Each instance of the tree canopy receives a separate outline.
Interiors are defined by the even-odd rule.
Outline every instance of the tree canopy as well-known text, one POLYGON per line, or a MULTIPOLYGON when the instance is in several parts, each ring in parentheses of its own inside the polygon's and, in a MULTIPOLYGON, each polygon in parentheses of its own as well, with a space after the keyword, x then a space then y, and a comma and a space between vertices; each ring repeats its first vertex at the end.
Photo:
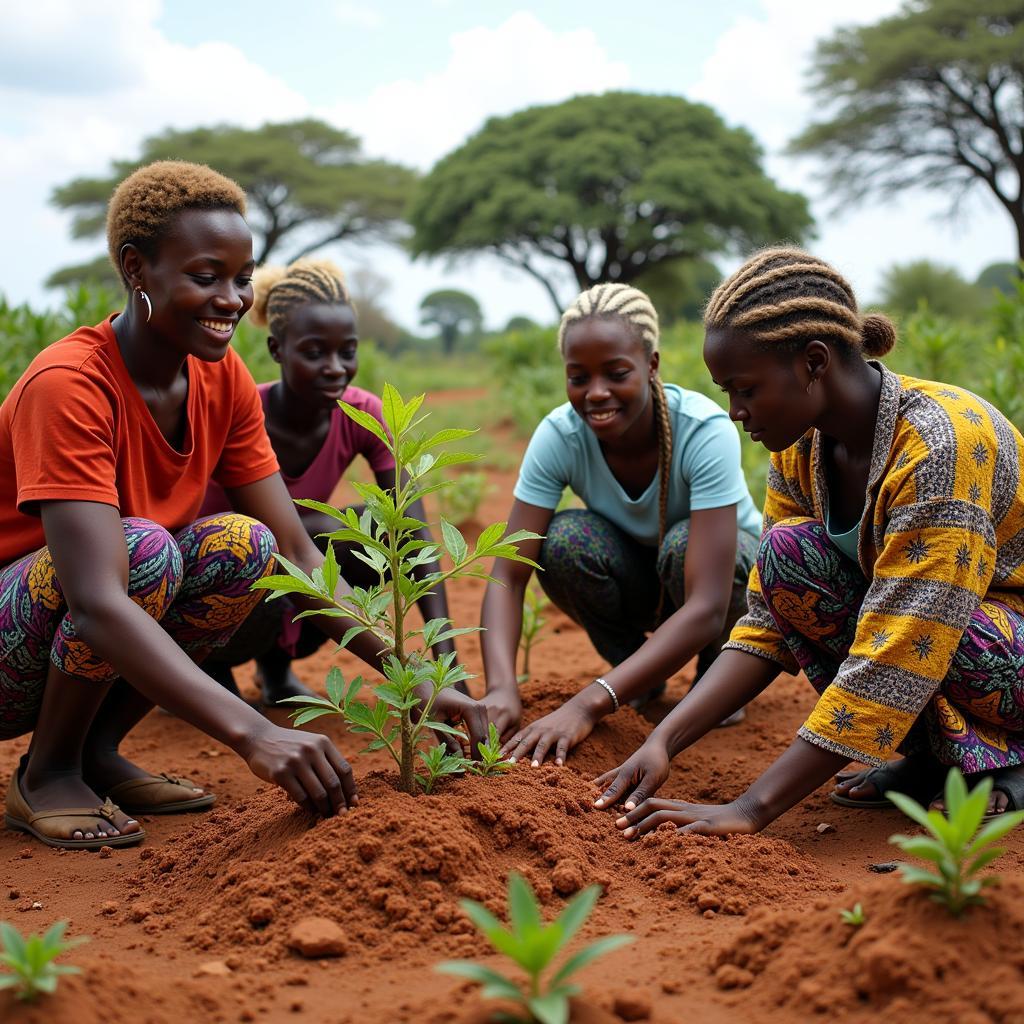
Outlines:
POLYGON ((482 312, 475 298, 466 292, 456 289, 443 289, 432 292, 425 296, 420 305, 420 324, 437 326, 445 355, 451 355, 460 336, 478 334, 482 324, 482 312))
POLYGON ((72 233, 77 239, 103 235, 107 204, 115 186, 137 167, 160 159, 180 159, 206 164, 237 181, 247 193, 249 223, 256 241, 256 259, 260 264, 272 257, 289 261, 342 240, 394 238, 415 182, 415 172, 390 162, 366 159, 356 136, 317 120, 309 119, 251 129, 228 125, 168 131, 144 140, 138 159, 114 161, 109 176, 77 179, 55 189, 51 200, 58 208, 73 211, 72 233))
POLYGON ((905 315, 913 314, 923 303, 934 313, 954 318, 965 319, 978 315, 990 304, 991 298, 984 289, 966 280, 955 268, 923 259, 893 266, 885 272, 879 304, 889 312, 905 315))
POLYGON ((420 183, 410 210, 413 254, 461 254, 488 251, 533 275, 546 289, 560 313, 563 303, 551 281, 551 259, 568 266, 581 290, 601 281, 631 282, 651 267, 673 261, 698 260, 784 239, 799 240, 810 232, 812 220, 805 197, 779 189, 763 172, 761 150, 746 129, 728 127, 711 108, 676 97, 616 92, 575 98, 559 104, 529 108, 510 116, 491 118, 472 138, 440 161, 420 183))
POLYGON ((988 189, 1013 220, 1018 236, 1018 258, 1024 259, 1024 0, 908 0, 899 13, 870 26, 842 29, 817 46, 812 75, 814 96, 830 109, 828 115, 812 124, 791 142, 791 152, 820 154, 830 169, 829 186, 843 197, 857 201, 871 193, 894 194, 915 185, 949 192, 955 205, 966 191, 979 184, 988 189))

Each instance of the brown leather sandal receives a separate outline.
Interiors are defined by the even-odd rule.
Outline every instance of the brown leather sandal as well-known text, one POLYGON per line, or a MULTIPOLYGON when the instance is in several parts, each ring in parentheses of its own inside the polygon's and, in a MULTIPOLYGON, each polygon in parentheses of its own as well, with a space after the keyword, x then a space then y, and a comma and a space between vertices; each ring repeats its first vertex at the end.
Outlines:
POLYGON ((107 797, 127 812, 139 815, 153 815, 205 810, 212 806, 217 798, 214 794, 204 793, 198 797, 193 795, 198 787, 189 780, 163 774, 128 780, 113 787, 107 792, 107 797))
POLYGON ((20 790, 20 767, 13 775, 7 792, 5 822, 8 828, 26 833, 50 847, 73 850, 98 850, 104 847, 117 847, 139 844, 145 837, 145 830, 140 827, 139 831, 127 834, 122 831, 127 816, 108 798, 101 807, 52 809, 36 812, 29 806, 20 790), (121 833, 116 836, 75 839, 66 837, 75 831, 95 832, 97 820, 104 821, 121 833))

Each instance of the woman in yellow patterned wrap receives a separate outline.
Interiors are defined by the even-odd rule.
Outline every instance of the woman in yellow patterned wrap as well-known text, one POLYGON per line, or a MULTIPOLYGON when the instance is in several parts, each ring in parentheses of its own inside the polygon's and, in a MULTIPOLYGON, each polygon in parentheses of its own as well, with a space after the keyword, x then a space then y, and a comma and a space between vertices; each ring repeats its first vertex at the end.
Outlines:
POLYGON ((797 249, 770 249, 755 255, 716 290, 706 309, 704 357, 713 377, 729 397, 731 418, 772 453, 760 550, 748 587, 748 609, 701 687, 693 691, 624 764, 600 777, 602 808, 625 798, 626 814, 616 823, 631 838, 670 820, 688 831, 715 834, 758 831, 854 760, 874 767, 841 779, 832 799, 853 806, 879 806, 890 789, 929 799, 950 766, 995 776, 989 814, 1024 806, 1024 512, 1023 437, 996 408, 962 388, 894 374, 872 358, 886 354, 897 340, 893 325, 881 314, 860 315, 851 286, 833 267, 797 249), (819 698, 790 748, 739 798, 717 806, 651 799, 668 774, 670 759, 764 689, 781 670, 806 673, 819 698))

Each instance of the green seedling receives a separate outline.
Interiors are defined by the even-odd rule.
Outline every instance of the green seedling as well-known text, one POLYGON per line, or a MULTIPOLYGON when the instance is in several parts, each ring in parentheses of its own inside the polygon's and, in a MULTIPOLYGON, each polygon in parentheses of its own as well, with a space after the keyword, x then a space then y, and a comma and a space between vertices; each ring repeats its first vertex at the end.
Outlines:
POLYGON ((526 682, 530 677, 530 655, 533 648, 540 642, 539 635, 547 621, 540 612, 551 603, 540 589, 532 585, 527 588, 524 599, 520 643, 522 654, 522 670, 518 678, 518 682, 526 682))
POLYGON ((955 916, 959 916, 968 905, 985 903, 982 890, 997 883, 998 876, 981 876, 980 871, 1006 851, 993 845, 1024 820, 1024 811, 1004 812, 979 829, 986 811, 992 787, 992 778, 985 777, 970 793, 959 769, 954 767, 947 775, 944 792, 945 815, 936 810, 929 810, 906 795, 889 791, 887 795, 903 813, 922 826, 928 834, 924 836, 893 835, 889 840, 904 852, 935 864, 935 871, 908 864, 900 864, 903 880, 932 890, 931 899, 943 905, 955 916))
POLYGON ((522 1006, 528 1016, 504 1017, 509 1022, 547 1024, 568 1024, 570 1010, 569 999, 580 992, 579 986, 569 982, 569 978, 592 961, 632 941, 629 935, 615 935, 600 939, 571 956, 545 981, 542 976, 588 918, 600 894, 600 886, 594 885, 576 894, 554 921, 544 925, 535 895, 526 880, 515 871, 508 876, 508 929, 482 905, 471 900, 461 900, 461 907, 496 951, 508 957, 524 971, 527 977, 525 986, 497 971, 472 961, 447 961, 436 966, 437 971, 469 979, 481 985, 483 997, 502 999, 522 1006))
POLYGON ((13 988, 17 999, 24 1001, 33 1001, 41 995, 52 995, 56 990, 59 976, 81 973, 78 967, 53 963, 60 955, 89 940, 83 937, 64 940, 67 921, 57 921, 43 935, 31 934, 25 939, 14 926, 6 922, 0 922, 0 962, 8 973, 0 974, 0 989, 13 988))
POLYGON ((372 568, 379 580, 368 588, 357 587, 338 601, 334 596, 341 576, 332 542, 328 546, 323 565, 308 575, 280 555, 275 556, 286 572, 259 580, 254 586, 272 591, 270 598, 297 593, 323 601, 331 607, 302 611, 296 618, 322 614, 351 621, 339 647, 344 647, 357 635, 369 631, 379 642, 385 681, 372 689, 377 701, 372 705, 357 698, 365 682, 359 675, 347 683, 336 667, 328 675, 326 697, 293 697, 281 702, 294 705, 293 720, 296 727, 328 714, 341 714, 354 732, 371 735, 367 750, 387 749, 399 768, 401 790, 411 794, 431 791, 437 779, 466 770, 470 762, 458 754, 430 746, 433 733, 466 739, 457 729, 432 717, 434 705, 442 690, 470 677, 449 654, 432 661, 425 652, 437 643, 476 631, 479 627, 454 628, 450 618, 432 618, 420 628, 409 628, 409 616, 417 601, 446 581, 467 577, 492 578, 481 563, 497 557, 536 565, 519 554, 518 541, 540 538, 527 530, 507 533, 504 521, 487 526, 471 548, 456 526, 441 518, 441 546, 421 538, 425 524, 410 514, 411 506, 428 494, 450 486, 451 480, 428 481, 431 476, 452 465, 473 461, 475 455, 436 449, 475 433, 471 430, 448 428, 428 436, 416 430, 426 417, 416 417, 425 396, 421 395, 405 402, 395 388, 385 383, 382 402, 386 431, 374 417, 343 402, 338 403, 350 418, 381 440, 396 460, 396 487, 386 490, 373 483, 353 484, 365 505, 362 514, 309 499, 296 502, 338 520, 339 529, 323 535, 331 541, 354 545, 353 555, 372 568), (442 546, 450 561, 450 569, 425 570, 441 556, 442 546))
POLYGON ((487 777, 498 775, 503 773, 512 767, 512 762, 501 757, 502 742, 496 727, 492 721, 489 725, 487 741, 478 743, 479 760, 470 762, 468 768, 472 773, 487 777))
POLYGON ((852 909, 842 909, 838 912, 842 922, 853 927, 860 927, 865 923, 866 919, 861 902, 857 902, 852 909))

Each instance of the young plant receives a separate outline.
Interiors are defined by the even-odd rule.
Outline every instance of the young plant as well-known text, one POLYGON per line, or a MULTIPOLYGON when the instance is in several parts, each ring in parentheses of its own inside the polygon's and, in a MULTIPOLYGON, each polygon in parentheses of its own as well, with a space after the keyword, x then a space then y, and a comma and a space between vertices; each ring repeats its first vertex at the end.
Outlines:
POLYGON ((493 722, 489 724, 487 741, 478 743, 479 760, 469 762, 467 767, 472 773, 485 777, 489 777, 501 774, 508 770, 512 765, 511 761, 502 758, 501 753, 502 745, 500 735, 493 722))
POLYGON ((41 994, 50 995, 56 992, 59 976, 81 973, 78 967, 54 964, 56 958, 88 940, 85 936, 64 940, 67 921, 57 921, 43 935, 31 934, 25 939, 14 926, 6 922, 0 922, 0 963, 9 973, 0 974, 0 989, 13 988, 18 1000, 33 1001, 41 994))
POLYGON ((411 507, 424 496, 451 485, 447 480, 428 481, 431 475, 456 464, 472 461, 477 456, 435 449, 471 435, 475 431, 453 428, 426 435, 416 430, 425 417, 415 418, 425 396, 421 395, 405 402, 395 388, 385 383, 382 398, 385 429, 376 418, 343 402, 338 403, 350 418, 381 440, 396 460, 396 487, 386 490, 373 483, 353 484, 366 506, 362 514, 308 499, 296 502, 338 520, 339 529, 324 535, 334 542, 354 545, 354 555, 377 573, 378 581, 367 588, 357 587, 338 601, 334 598, 340 575, 333 545, 329 543, 323 565, 308 575, 280 555, 275 556, 287 574, 265 577, 254 586, 272 591, 271 599, 291 592, 321 600, 331 607, 302 611, 296 618, 319 614, 351 620, 340 646, 345 647, 355 636, 367 631, 379 640, 385 681, 373 689, 377 702, 371 706, 357 697, 365 682, 359 675, 347 684, 336 668, 327 677, 327 697, 292 697, 281 703, 295 704, 294 723, 297 727, 326 714, 341 714, 353 731, 373 736, 367 750, 387 749, 400 769, 400 788, 405 792, 430 791, 438 778, 467 769, 468 760, 443 748, 423 749, 433 732, 463 739, 461 732, 431 716, 440 691, 469 677, 450 654, 433 661, 425 653, 436 643, 476 631, 479 627, 453 628, 450 618, 432 618, 420 628, 409 628, 409 617, 415 602, 447 581, 470 576, 491 579, 481 562, 498 557, 534 564, 520 555, 516 543, 539 536, 524 530, 507 534, 503 521, 485 527, 472 549, 456 526, 441 518, 441 546, 421 537, 426 524, 411 514, 411 507), (450 568, 425 571, 441 555, 442 545, 450 560, 450 568), (417 751, 424 773, 416 772, 417 751), (417 641, 423 650, 411 649, 417 641))
POLYGON ((554 921, 545 926, 533 890, 521 875, 512 871, 508 878, 508 914, 510 927, 506 929, 484 906, 471 900, 461 900, 461 907, 496 951, 508 957, 527 974, 527 983, 525 987, 495 970, 471 961, 447 961, 436 966, 437 971, 469 979, 481 985, 483 997, 508 1000, 523 1007, 529 1016, 506 1019, 516 1022, 538 1022, 542 1024, 567 1024, 569 1017, 569 999, 580 991, 579 986, 568 982, 572 975, 597 958, 632 941, 629 935, 615 935, 600 939, 573 955, 545 982, 542 975, 588 918, 600 894, 600 886, 594 885, 576 894, 554 921))
POLYGON ((931 899, 945 906, 953 916, 959 916, 968 905, 985 903, 981 890, 998 882, 998 876, 980 876, 978 872, 1006 851, 993 845, 1024 820, 1024 811, 1004 812, 979 829, 986 811, 992 787, 992 779, 986 777, 969 793, 959 768, 952 768, 946 777, 944 794, 946 814, 927 809, 906 795, 890 791, 887 796, 901 811, 928 831, 926 836, 893 835, 889 840, 906 853, 934 863, 935 871, 907 864, 900 865, 904 882, 932 889, 931 899))
POLYGON ((861 902, 857 902, 852 909, 842 909, 838 912, 842 922, 853 927, 860 927, 865 923, 866 919, 861 902))
POLYGON ((522 661, 522 670, 518 678, 518 682, 526 682, 530 677, 530 655, 533 648, 540 642, 539 635, 547 621, 540 612, 551 603, 538 587, 532 585, 527 587, 524 599, 520 643, 523 656, 522 661))

